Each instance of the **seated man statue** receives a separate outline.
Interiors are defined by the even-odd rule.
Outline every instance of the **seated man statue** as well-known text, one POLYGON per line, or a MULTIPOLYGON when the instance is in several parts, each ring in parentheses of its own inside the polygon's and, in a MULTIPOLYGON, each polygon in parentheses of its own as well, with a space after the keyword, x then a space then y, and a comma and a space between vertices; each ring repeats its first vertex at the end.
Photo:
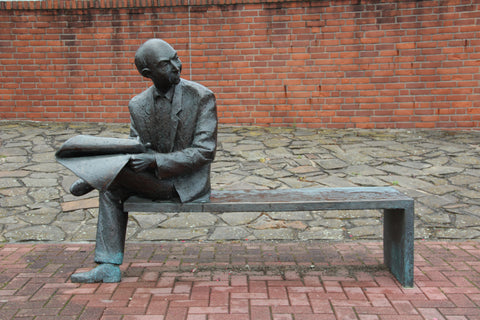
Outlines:
MULTIPOLYGON (((70 188, 71 193, 77 196, 84 195, 95 188, 99 188, 99 214, 97 226, 95 257, 96 267, 88 272, 76 273, 71 276, 72 282, 88 283, 95 282, 119 282, 121 278, 120 265, 123 261, 128 213, 123 212, 123 203, 129 196, 136 195, 154 200, 189 201, 209 201, 210 193, 210 165, 214 158, 216 147, 217 124, 216 101, 213 92, 197 83, 179 78, 182 66, 176 51, 165 41, 158 39, 150 39, 139 48, 135 56, 135 65, 141 75, 152 80, 153 85, 132 99, 128 105, 131 117, 130 138, 136 139, 143 148, 140 152, 124 155, 128 157, 126 163, 110 182, 103 187, 99 187, 85 179, 77 180, 70 188)), ((115 152, 109 151, 110 155, 115 152)))

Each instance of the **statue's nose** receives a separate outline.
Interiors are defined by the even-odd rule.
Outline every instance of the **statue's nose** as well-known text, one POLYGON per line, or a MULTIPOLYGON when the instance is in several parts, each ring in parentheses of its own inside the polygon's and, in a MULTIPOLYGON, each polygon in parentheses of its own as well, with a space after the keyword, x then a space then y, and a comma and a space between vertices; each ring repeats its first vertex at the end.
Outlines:
POLYGON ((174 67, 175 70, 179 72, 181 69, 182 65, 180 60, 178 59, 174 60, 171 61, 173 67, 174 67))

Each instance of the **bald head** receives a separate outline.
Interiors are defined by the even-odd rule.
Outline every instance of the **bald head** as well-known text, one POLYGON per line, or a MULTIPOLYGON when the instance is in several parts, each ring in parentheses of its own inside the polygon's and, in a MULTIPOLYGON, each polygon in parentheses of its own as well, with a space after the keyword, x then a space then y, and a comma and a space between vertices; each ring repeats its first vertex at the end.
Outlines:
POLYGON ((148 40, 140 46, 135 55, 135 64, 140 74, 142 74, 142 70, 149 67, 155 55, 163 56, 169 59, 172 54, 177 52, 167 42, 161 39, 155 39, 150 39, 148 40))
POLYGON ((176 84, 180 81, 180 74, 182 66, 181 62, 177 55, 177 52, 166 41, 159 39, 150 39, 140 46, 135 55, 135 65, 140 74, 152 80, 157 88, 162 91, 168 89, 171 85, 176 84))

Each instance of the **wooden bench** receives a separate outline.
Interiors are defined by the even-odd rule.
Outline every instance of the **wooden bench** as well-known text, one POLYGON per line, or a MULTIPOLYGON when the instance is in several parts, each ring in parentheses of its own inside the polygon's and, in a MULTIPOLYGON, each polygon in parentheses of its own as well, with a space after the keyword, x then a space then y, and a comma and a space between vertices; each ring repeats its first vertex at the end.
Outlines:
POLYGON ((185 203, 162 201, 157 202, 137 197, 131 197, 124 203, 124 211, 129 212, 259 212, 292 211, 348 210, 376 209, 383 210, 384 214, 383 242, 384 252, 384 263, 404 287, 413 287, 414 239, 414 202, 412 198, 408 197, 391 187, 354 187, 352 188, 314 188, 292 189, 256 190, 213 191, 209 202, 195 202, 185 203))

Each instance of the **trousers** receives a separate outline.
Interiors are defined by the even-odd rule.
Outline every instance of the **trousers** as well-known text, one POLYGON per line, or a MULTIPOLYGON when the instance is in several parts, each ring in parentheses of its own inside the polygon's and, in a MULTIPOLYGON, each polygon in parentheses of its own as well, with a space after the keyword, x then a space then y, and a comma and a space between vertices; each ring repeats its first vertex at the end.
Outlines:
POLYGON ((151 172, 145 171, 138 173, 125 166, 107 189, 99 192, 99 213, 97 225, 95 256, 94 261, 99 264, 106 263, 119 265, 123 263, 128 217, 128 213, 123 211, 123 204, 125 200, 134 195, 155 200, 170 200, 178 196, 172 181, 159 179, 151 172))

